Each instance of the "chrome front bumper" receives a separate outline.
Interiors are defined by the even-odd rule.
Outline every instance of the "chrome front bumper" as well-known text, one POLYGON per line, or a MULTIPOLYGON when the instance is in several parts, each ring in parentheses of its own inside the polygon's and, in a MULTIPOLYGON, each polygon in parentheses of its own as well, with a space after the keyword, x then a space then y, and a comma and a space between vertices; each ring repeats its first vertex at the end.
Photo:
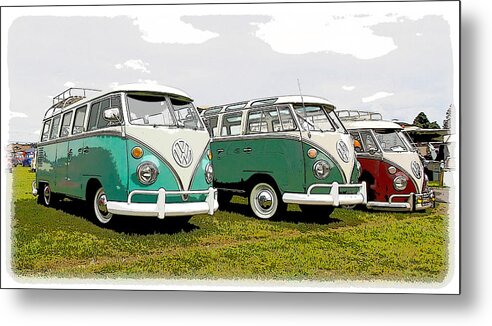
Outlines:
POLYGON ((339 184, 335 182, 331 184, 314 184, 309 187, 306 194, 294 193, 284 193, 282 198, 285 203, 289 203, 305 205, 328 205, 337 206, 344 205, 365 204, 367 201, 367 192, 365 181, 360 184, 339 184), (357 194, 340 194, 340 188, 354 188, 359 187, 357 194), (314 188, 331 188, 330 193, 328 194, 313 194, 311 193, 314 188))
POLYGON ((166 216, 188 216, 198 214, 206 214, 213 215, 218 208, 217 195, 217 190, 213 188, 201 191, 169 191, 162 188, 156 191, 140 190, 135 190, 130 193, 126 202, 107 201, 107 208, 110 213, 121 215, 140 216, 155 216, 162 219, 166 216), (196 194, 208 194, 204 202, 198 202, 166 203, 166 195, 194 195, 196 194), (132 197, 137 194, 142 195, 157 195, 157 203, 132 203, 132 197))
POLYGON ((381 202, 371 201, 367 202, 367 208, 374 209, 386 210, 401 211, 415 211, 424 210, 435 206, 435 196, 432 190, 427 193, 421 194, 416 194, 412 193, 404 195, 391 195, 388 202, 381 202), (393 201, 397 198, 406 198, 407 200, 403 202, 399 202, 393 201))

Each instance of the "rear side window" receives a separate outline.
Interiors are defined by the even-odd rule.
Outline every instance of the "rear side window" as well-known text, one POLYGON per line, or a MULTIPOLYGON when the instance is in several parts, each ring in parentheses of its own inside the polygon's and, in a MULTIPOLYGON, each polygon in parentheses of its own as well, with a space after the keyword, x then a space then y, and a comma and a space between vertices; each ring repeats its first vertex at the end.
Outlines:
POLYGON ((41 141, 45 141, 48 140, 49 136, 49 132, 51 123, 51 120, 46 120, 43 126, 43 129, 42 134, 41 141))
POLYGON ((72 134, 78 134, 83 132, 84 130, 84 124, 87 108, 87 106, 83 106, 85 107, 78 108, 75 112, 74 124, 73 125, 72 134))
POLYGON ((239 112, 238 113, 234 113, 223 116, 222 127, 221 132, 221 136, 233 136, 240 135, 241 133, 241 122, 242 114, 243 113, 239 112))
POLYGON ((213 117, 212 117, 204 119, 204 122, 210 135, 212 136, 216 136, 218 135, 218 131, 217 127, 218 123, 218 118, 219 117, 215 116, 213 117))
POLYGON ((51 130, 50 136, 49 139, 54 139, 58 138, 59 129, 60 121, 60 116, 58 116, 53 119, 53 124, 51 130))
POLYGON ((62 122, 61 131, 60 137, 64 137, 69 135, 70 131, 71 118, 72 118, 73 111, 72 111, 65 113, 63 116, 62 122))

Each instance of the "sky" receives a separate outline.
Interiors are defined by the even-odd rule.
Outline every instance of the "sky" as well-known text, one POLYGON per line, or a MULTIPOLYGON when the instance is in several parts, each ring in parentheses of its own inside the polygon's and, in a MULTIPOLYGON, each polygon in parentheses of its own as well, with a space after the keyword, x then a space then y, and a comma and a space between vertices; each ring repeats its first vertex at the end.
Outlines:
POLYGON ((161 84, 182 89, 194 99, 197 106, 209 106, 263 97, 298 94, 319 96, 328 99, 339 109, 356 109, 380 112, 384 118, 411 122, 419 112, 425 112, 430 121, 436 121, 442 126, 447 108, 452 104, 457 107, 459 101, 458 86, 458 46, 459 10, 457 1, 436 2, 362 3, 186 5, 50 7, 2 8, 2 117, 7 113, 8 141, 33 142, 38 140, 44 113, 52 102, 52 97, 70 87, 83 87, 107 90, 117 85, 137 82, 161 84))

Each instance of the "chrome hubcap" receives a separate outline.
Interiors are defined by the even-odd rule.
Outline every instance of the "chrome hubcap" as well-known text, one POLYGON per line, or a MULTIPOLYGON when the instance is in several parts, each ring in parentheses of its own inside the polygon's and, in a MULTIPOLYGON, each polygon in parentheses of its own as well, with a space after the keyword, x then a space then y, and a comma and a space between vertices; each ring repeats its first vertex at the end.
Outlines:
POLYGON ((105 214, 109 213, 108 212, 107 207, 107 201, 106 196, 103 192, 102 194, 100 194, 97 200, 97 204, 99 211, 105 214))
POLYGON ((261 190, 263 191, 260 191, 257 197, 257 201, 261 209, 267 211, 271 209, 273 201, 272 196, 272 195, 269 191, 265 190, 261 190))

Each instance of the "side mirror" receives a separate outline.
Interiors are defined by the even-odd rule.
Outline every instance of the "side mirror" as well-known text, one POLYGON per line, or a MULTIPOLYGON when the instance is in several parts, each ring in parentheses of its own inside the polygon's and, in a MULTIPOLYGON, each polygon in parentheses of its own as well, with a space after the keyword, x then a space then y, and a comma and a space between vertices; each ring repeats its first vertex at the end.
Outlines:
POLYGON ((120 122, 120 112, 119 108, 108 108, 110 109, 106 109, 103 114, 104 119, 111 122, 120 122))
POLYGON ((370 147, 368 150, 369 154, 374 155, 377 151, 377 149, 373 147, 370 147))

